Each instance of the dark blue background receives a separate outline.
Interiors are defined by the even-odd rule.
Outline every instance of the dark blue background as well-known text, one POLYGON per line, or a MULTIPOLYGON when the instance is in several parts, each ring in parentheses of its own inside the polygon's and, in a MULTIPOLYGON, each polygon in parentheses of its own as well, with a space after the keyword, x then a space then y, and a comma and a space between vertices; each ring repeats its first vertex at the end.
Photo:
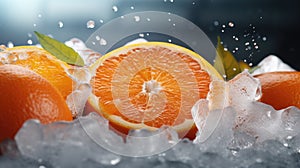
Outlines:
POLYGON ((35 0, 29 0, 25 1, 17 0, 2 0, 0 4, 0 43, 5 45, 9 42, 13 42, 16 45, 26 45, 28 40, 32 40, 35 45, 37 42, 33 34, 35 30, 45 34, 50 34, 55 38, 61 41, 66 41, 73 37, 76 37, 86 41, 93 32, 102 25, 115 18, 131 12, 150 10, 169 12, 182 16, 190 20, 201 28, 216 45, 217 36, 221 36, 225 45, 231 51, 237 47, 240 49, 233 54, 240 60, 246 59, 248 63, 257 64, 264 57, 270 54, 274 54, 278 56, 294 68, 300 71, 299 51, 300 53, 300 38, 299 34, 300 26, 300 1, 294 0, 233 0, 172 0, 138 0, 53 0, 49 1, 35 0), (95 29, 89 29, 85 26, 88 20, 95 20, 95 29), (249 41, 252 46, 251 50, 245 50, 245 43, 249 41), (59 20, 63 22, 64 26, 61 29, 58 25, 59 20), (114 12, 111 7, 115 5, 118 7, 118 11, 114 12), (234 22, 233 28, 228 26, 228 22, 234 22), (226 26, 224 34, 221 32, 223 24, 226 26), (260 48, 254 49, 253 42, 255 42, 260 48), (239 36, 239 41, 234 40, 233 36, 239 36), (266 41, 261 39, 266 36, 266 41), (104 23, 100 23, 100 19, 104 21, 104 23))

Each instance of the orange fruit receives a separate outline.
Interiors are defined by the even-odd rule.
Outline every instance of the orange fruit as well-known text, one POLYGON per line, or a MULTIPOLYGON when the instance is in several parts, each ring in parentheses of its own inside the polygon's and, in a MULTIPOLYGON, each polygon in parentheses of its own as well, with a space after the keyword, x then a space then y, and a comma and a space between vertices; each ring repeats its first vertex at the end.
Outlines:
POLYGON ((139 129, 143 128, 151 130, 155 130, 164 125, 171 126, 178 131, 179 135, 193 139, 197 130, 194 124, 191 113, 191 109, 195 102, 201 98, 206 98, 209 89, 209 85, 212 80, 222 80, 222 78, 214 68, 209 63, 196 53, 187 49, 173 44, 160 42, 148 42, 125 46, 115 50, 105 55, 95 62, 90 68, 94 76, 91 82, 93 90, 93 94, 89 97, 87 111, 96 111, 109 120, 110 126, 120 133, 127 134, 130 129, 139 129))
POLYGON ((67 75, 66 70, 72 67, 64 62, 58 59, 43 49, 35 46, 19 46, 11 48, 6 48, 3 52, 2 50, 0 54, 4 55, 5 53, 7 59, 0 60, 1 65, 1 62, 6 63, 23 66, 39 74, 45 78, 55 87, 61 92, 61 93, 65 100, 72 91, 72 79, 67 75))
POLYGON ((17 65, 0 65, 0 108, 0 141, 6 138, 13 138, 18 130, 27 119, 38 119, 45 124, 60 120, 72 121, 72 115, 65 101, 59 91, 49 83, 46 79, 32 71, 17 65))
POLYGON ((258 75, 254 76, 260 80, 262 88, 262 93, 261 102, 263 102, 272 106, 277 110, 285 108, 291 106, 295 106, 299 108, 300 108, 300 72, 294 71, 296 72, 273 72, 265 73, 258 75))

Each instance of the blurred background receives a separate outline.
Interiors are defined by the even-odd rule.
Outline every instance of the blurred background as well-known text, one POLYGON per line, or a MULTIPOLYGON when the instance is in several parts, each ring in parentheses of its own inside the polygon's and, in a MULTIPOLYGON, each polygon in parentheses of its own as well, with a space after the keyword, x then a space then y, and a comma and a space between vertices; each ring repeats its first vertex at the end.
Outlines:
POLYGON ((300 1, 294 0, 253 0, 249 1, 225 0, 100 0, 53 0, 49 1, 43 0, 0 0, 0 43, 7 46, 28 45, 34 45, 38 43, 32 31, 38 31, 45 34, 48 34, 60 41, 66 41, 74 37, 86 41, 93 32, 106 23, 115 18, 132 12, 149 11, 161 11, 176 14, 189 20, 195 24, 204 31, 216 46, 217 36, 220 36, 226 48, 231 51, 238 60, 242 60, 253 65, 257 64, 260 60, 268 55, 272 54, 276 55, 295 69, 300 70, 299 54, 300 50, 299 32, 300 28, 300 1))

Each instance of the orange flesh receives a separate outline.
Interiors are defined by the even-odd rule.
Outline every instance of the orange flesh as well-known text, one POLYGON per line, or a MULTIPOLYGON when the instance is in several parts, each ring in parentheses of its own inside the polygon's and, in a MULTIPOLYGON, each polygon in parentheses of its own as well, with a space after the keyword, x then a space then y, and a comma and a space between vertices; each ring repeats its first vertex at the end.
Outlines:
POLYGON ((49 53, 42 49, 36 47, 26 46, 25 47, 21 47, 9 48, 7 50, 11 55, 15 55, 17 57, 28 57, 23 59, 18 59, 17 61, 13 62, 12 63, 12 64, 19 65, 28 69, 32 70, 45 78, 54 86, 58 89, 64 98, 65 100, 72 91, 72 86, 73 82, 71 78, 65 73, 65 69, 59 64, 63 64, 62 61, 61 61, 57 59, 49 53))
MULTIPOLYGON (((182 123, 187 119, 192 119, 190 110, 195 102, 201 98, 206 98, 211 80, 209 75, 206 71, 202 70, 200 64, 193 58, 185 53, 173 51, 167 48, 155 46, 151 48, 136 48, 124 53, 106 58, 96 70, 96 74, 91 83, 93 88, 94 95, 99 98, 99 106, 104 117, 108 118, 112 115, 119 116, 124 120, 133 123, 142 123, 149 126, 158 128, 164 125, 173 126, 182 123), (125 111, 124 108, 116 107, 117 102, 115 98, 118 93, 114 96, 113 90, 120 90, 119 94, 123 94, 121 84, 127 89, 128 101, 132 109, 138 109, 125 111), (189 78, 194 78, 194 82, 181 83, 175 74, 181 73, 182 69, 181 64, 185 64, 183 68, 190 69, 188 74, 181 74, 182 81, 189 80, 189 78), (196 87, 190 92, 196 92, 196 96, 192 97, 182 95, 184 89, 193 88, 188 85, 195 85, 196 87), (155 59, 160 59, 166 61, 159 63, 171 67, 171 72, 163 68, 165 66, 156 66, 155 59), (122 62, 127 62, 127 68, 117 71, 122 66, 122 62), (116 74, 121 72, 121 79, 116 78, 116 74), (138 71, 130 70, 131 67, 139 69, 138 71), (140 64, 145 66, 139 67, 140 64), (171 57, 177 57, 177 59, 173 58, 171 57), (182 103, 183 101, 187 104, 182 103)), ((111 125, 121 132, 126 133, 129 128, 124 128, 116 123, 111 123, 111 125)), ((193 133, 196 132, 194 127, 193 133)), ((185 91, 187 94, 189 91, 185 91)))

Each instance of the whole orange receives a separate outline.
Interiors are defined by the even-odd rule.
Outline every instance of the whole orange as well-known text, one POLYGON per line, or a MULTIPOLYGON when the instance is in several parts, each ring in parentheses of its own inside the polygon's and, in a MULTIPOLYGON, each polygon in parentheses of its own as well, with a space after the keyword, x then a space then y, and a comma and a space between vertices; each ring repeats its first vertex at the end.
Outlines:
POLYGON ((296 72, 273 72, 265 73, 258 75, 254 76, 260 80, 262 88, 262 93, 261 102, 271 105, 277 110, 285 108, 291 106, 295 106, 299 108, 300 108, 300 72, 294 71, 296 72))
POLYGON ((72 115, 64 99, 58 90, 53 86, 43 77, 28 69, 15 65, 11 65, 0 65, 0 133, 0 141, 6 138, 13 138, 18 130, 26 120, 31 119, 38 119, 45 124, 60 120, 64 120, 68 121, 72 120, 72 115))

